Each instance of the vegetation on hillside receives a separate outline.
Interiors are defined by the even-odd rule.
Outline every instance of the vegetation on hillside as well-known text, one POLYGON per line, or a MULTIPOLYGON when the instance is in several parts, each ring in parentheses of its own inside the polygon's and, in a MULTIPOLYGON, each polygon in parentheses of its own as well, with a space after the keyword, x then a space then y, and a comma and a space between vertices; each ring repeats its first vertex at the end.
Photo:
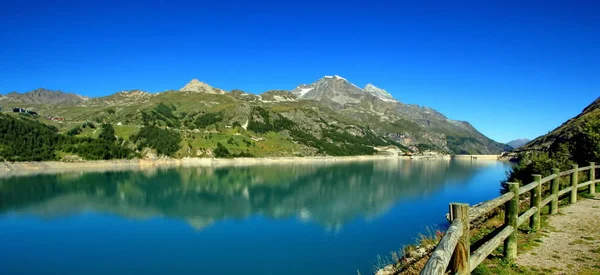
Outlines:
POLYGON ((265 109, 261 107, 257 107, 253 109, 251 115, 251 119, 248 125, 248 129, 257 133, 264 133, 272 131, 277 132, 284 130, 290 130, 296 127, 295 123, 280 114, 276 114, 275 118, 270 116, 272 115, 265 109))
POLYGON ((27 118, 0 114, 0 159, 8 161, 33 161, 54 160, 59 159, 57 155, 59 151, 74 154, 86 159, 94 160, 132 157, 133 153, 130 149, 115 143, 114 132, 111 140, 107 135, 112 127, 108 125, 102 127, 105 134, 105 139, 97 139, 76 137, 70 133, 67 135, 59 134, 57 128, 43 124, 35 120, 27 118))
POLYGON ((49 160, 53 160, 55 157, 54 153, 59 141, 59 136, 55 127, 45 125, 29 119, 19 119, 6 115, 0 115, 0 157, 5 160, 12 161, 26 161, 30 160, 34 161, 49 160))
POLYGON ((520 159, 518 163, 509 173, 507 177, 507 181, 512 182, 521 182, 530 180, 532 174, 541 174, 545 176, 552 173, 552 168, 558 168, 562 171, 570 169, 573 164, 577 164, 581 167, 589 165, 589 162, 600 162, 600 109, 593 109, 593 112, 585 112, 577 117, 569 121, 548 135, 536 139, 533 144, 540 141, 552 140, 546 148, 541 147, 537 148, 530 145, 524 146, 525 150, 520 152, 520 159))
POLYGON ((130 138, 130 141, 137 144, 140 151, 145 147, 149 147, 154 149, 160 154, 172 156, 180 149, 181 135, 177 132, 172 130, 164 129, 159 128, 153 125, 147 125, 142 128, 137 134, 133 134, 130 138))
POLYGON ((245 157, 255 157, 252 154, 246 151, 246 152, 235 153, 231 153, 228 148, 224 145, 222 143, 218 142, 216 147, 213 151, 214 156, 220 158, 224 158, 245 157))
MULTIPOLYGON (((210 157, 220 142, 229 152, 230 156, 244 154, 259 156, 301 156, 324 155, 340 156, 355 155, 370 155, 376 153, 375 146, 396 146, 405 152, 412 151, 432 150, 446 152, 481 153, 483 147, 490 147, 478 137, 472 138, 472 131, 464 127, 445 126, 432 122, 435 117, 427 116, 426 120, 420 121, 406 114, 401 114, 392 105, 374 105, 370 101, 342 110, 335 110, 312 101, 287 101, 277 102, 276 98, 268 102, 261 101, 255 96, 236 97, 231 94, 222 95, 169 91, 155 95, 133 92, 120 93, 110 96, 92 100, 89 104, 67 105, 56 108, 46 106, 28 105, 22 106, 38 110, 41 116, 37 121, 57 127, 56 133, 74 138, 93 138, 120 145, 141 152, 146 148, 153 148, 160 154, 179 157, 210 157), (234 138, 237 144, 227 144, 229 138, 234 138), (364 111, 363 107, 377 112, 364 111), (163 142, 158 136, 167 137, 163 142), (400 144, 408 141, 407 147, 400 144)), ((282 91, 268 93, 279 97, 288 94, 282 91)), ((407 106, 416 113, 423 112, 419 108, 407 106)), ((61 158, 67 152, 59 149, 61 158)), ((93 158, 106 158, 95 153, 93 158)))
POLYGON ((177 117, 173 112, 177 108, 173 105, 169 106, 161 102, 152 109, 142 112, 141 114, 144 125, 166 126, 171 127, 178 127, 180 124, 177 117))
POLYGON ((99 135, 99 139, 104 140, 108 142, 112 142, 116 141, 115 132, 114 127, 110 124, 103 124, 99 135))
POLYGON ((206 113, 200 116, 194 121, 194 125, 198 128, 205 128, 211 125, 213 125, 223 120, 223 115, 222 111, 217 113, 206 113))

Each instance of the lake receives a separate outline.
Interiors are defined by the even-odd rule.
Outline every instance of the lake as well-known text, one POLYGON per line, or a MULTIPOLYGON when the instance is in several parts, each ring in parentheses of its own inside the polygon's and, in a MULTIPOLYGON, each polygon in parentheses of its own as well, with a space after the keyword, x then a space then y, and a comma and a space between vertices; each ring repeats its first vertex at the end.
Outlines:
POLYGON ((450 202, 476 203, 499 196, 500 182, 510 168, 510 163, 485 160, 421 160, 392 159, 367 161, 209 168, 203 167, 187 167, 107 172, 77 172, 0 178, 0 270, 2 274, 333 274, 371 274, 378 255, 389 256, 389 252, 413 242, 419 233, 425 233, 429 227, 446 225, 445 214, 450 202))

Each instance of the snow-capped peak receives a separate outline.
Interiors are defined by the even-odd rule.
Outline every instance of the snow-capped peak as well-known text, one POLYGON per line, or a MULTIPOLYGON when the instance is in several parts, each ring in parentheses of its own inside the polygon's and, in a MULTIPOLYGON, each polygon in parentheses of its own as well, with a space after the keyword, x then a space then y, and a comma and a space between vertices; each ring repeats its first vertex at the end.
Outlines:
POLYGON ((325 76, 322 78, 330 79, 343 80, 347 81, 346 79, 342 77, 337 75, 332 75, 334 76, 325 76))
POLYGON ((364 88, 360 88, 339 75, 334 75, 332 76, 325 76, 313 83, 308 85, 304 84, 297 86, 292 92, 297 98, 306 99, 312 99, 321 98, 330 91, 337 91, 327 96, 332 97, 340 96, 341 93, 351 97, 357 98, 365 94, 376 97, 382 101, 393 102, 399 102, 394 97, 384 90, 377 87, 369 83, 364 88))

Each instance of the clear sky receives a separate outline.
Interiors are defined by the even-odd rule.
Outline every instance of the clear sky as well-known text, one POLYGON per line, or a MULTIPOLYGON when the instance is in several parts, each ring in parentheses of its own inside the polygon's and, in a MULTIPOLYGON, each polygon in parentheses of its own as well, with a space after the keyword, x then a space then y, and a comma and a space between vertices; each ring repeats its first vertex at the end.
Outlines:
POLYGON ((469 121, 483 133, 500 142, 507 142, 520 137, 533 138, 546 133, 579 112, 600 95, 600 1, 233 1, 97 1, 89 0, 67 1, 16 1, 0 0, 0 93, 25 92, 41 87, 92 96, 108 95, 121 90, 138 89, 154 92, 182 88, 192 77, 226 90, 237 88, 257 94, 270 89, 293 89, 299 84, 312 82, 325 75, 337 74, 360 86, 370 83, 385 89, 402 102, 432 107, 453 119, 469 121))

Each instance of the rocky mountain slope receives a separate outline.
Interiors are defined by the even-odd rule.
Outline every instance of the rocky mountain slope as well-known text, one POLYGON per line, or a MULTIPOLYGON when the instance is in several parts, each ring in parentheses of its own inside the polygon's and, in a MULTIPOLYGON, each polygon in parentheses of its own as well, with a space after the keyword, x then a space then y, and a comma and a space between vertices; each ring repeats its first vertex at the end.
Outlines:
POLYGON ((201 82, 197 79, 193 79, 182 88, 178 91, 185 92, 203 93, 216 94, 224 94, 225 92, 226 91, 216 88, 215 88, 205 83, 201 82))
MULTIPOLYGON (((581 167, 588 166, 590 162, 600 163, 600 97, 583 109, 580 114, 568 120, 558 127, 547 134, 539 137, 519 148, 507 156, 518 162, 507 175, 508 176, 506 182, 519 182, 524 183, 529 182, 532 174, 548 175, 553 173, 552 169, 557 168, 562 171, 571 169, 573 164, 577 164, 581 167)), ((503 192, 508 192, 507 184, 503 184, 503 192)))
MULTIPOLYGON (((440 113, 430 108, 406 104, 395 99, 387 92, 369 83, 362 89, 339 76, 327 76, 307 85, 301 85, 292 91, 276 90, 257 95, 238 90, 226 92, 194 79, 181 89, 152 94, 138 90, 119 92, 109 96, 90 99, 76 95, 40 89, 24 94, 13 93, 0 98, 0 105, 6 109, 13 107, 22 107, 37 111, 40 115, 39 121, 57 127, 59 131, 65 133, 69 131, 81 137, 97 137, 97 131, 80 126, 85 122, 114 124, 116 136, 125 142, 145 127, 156 127, 170 131, 181 137, 180 148, 173 157, 197 156, 214 156, 218 143, 232 154, 242 153, 257 156, 355 155, 376 153, 376 147, 394 146, 406 153, 415 153, 430 150, 453 154, 490 154, 511 150, 508 146, 490 140, 466 122, 450 120, 440 113), (42 117, 61 117, 60 121, 43 119, 42 117)), ((135 146, 140 153, 143 149, 137 137, 129 147, 135 146)))
POLYGON ((405 104, 393 98, 389 93, 370 84, 363 89, 338 76, 326 76, 311 84, 299 86, 291 92, 301 99, 312 100, 372 127, 382 134, 416 151, 429 149, 457 154, 491 154, 511 150, 508 146, 496 142, 486 137, 466 122, 450 120, 442 114, 430 108, 413 105, 405 104))
POLYGON ((548 133, 535 139, 517 150, 518 152, 533 151, 545 151, 554 154, 561 152, 569 155, 568 157, 578 160, 583 163, 590 161, 595 161, 600 155, 600 97, 583 109, 581 113, 565 122, 560 126, 548 133))

